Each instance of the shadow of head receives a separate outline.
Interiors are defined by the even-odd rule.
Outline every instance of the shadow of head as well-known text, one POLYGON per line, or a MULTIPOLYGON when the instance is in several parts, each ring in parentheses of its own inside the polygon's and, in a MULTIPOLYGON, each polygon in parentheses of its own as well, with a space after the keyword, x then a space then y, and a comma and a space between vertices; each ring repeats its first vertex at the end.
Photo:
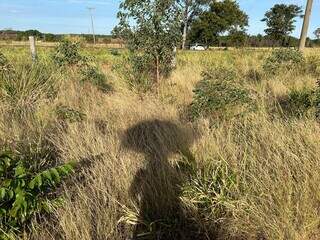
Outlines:
POLYGON ((139 209, 138 217, 139 221, 133 232, 133 239, 182 239, 179 235, 178 224, 184 225, 185 222, 183 209, 179 198, 183 179, 180 172, 169 163, 168 159, 171 154, 188 152, 190 146, 194 141, 192 128, 183 127, 171 121, 153 119, 140 122, 132 126, 125 131, 122 137, 122 146, 133 151, 144 154, 147 161, 144 167, 138 170, 134 176, 129 191, 131 196, 135 201, 139 209), (147 238, 141 238, 138 236, 144 236, 147 238))
POLYGON ((153 157, 159 159, 166 159, 171 154, 187 151, 194 140, 193 134, 192 130, 178 125, 172 122, 163 120, 149 120, 140 122, 126 130, 123 135, 122 142, 122 146, 137 152, 142 153, 149 157, 153 157))

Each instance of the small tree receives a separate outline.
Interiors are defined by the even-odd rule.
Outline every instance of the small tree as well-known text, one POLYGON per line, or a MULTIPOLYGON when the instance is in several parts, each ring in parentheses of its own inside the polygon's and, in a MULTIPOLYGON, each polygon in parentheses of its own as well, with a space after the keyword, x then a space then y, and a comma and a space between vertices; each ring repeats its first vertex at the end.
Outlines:
POLYGON ((285 45, 287 37, 288 37, 290 33, 292 33, 295 28, 294 22, 295 23, 296 22, 295 18, 299 16, 302 12, 302 8, 296 5, 276 4, 270 10, 265 13, 265 17, 260 21, 262 21, 266 22, 267 28, 265 29, 265 33, 271 37, 273 39, 277 41, 281 41, 283 46, 285 45))
POLYGON ((159 83, 161 77, 171 72, 174 53, 174 49, 178 43, 181 35, 180 30, 180 19, 179 7, 175 0, 146 0, 142 1, 132 0, 124 0, 120 5, 120 10, 118 14, 118 17, 120 21, 119 25, 114 29, 113 33, 126 41, 130 52, 139 58, 131 58, 134 59, 138 59, 141 63, 141 58, 148 59, 147 63, 142 66, 140 64, 141 71, 150 73, 152 78, 158 83, 159 83))

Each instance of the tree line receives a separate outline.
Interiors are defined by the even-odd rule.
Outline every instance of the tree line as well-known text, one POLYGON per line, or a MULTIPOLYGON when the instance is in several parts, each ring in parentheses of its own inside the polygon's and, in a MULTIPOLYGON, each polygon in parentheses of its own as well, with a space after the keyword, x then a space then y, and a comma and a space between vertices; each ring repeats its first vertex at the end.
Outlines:
MULTIPOLYGON (((265 35, 249 35, 246 31, 249 24, 249 17, 240 7, 237 1, 231 0, 215 1, 205 0, 177 0, 169 1, 163 0, 154 1, 150 0, 147 4, 159 4, 163 3, 171 5, 179 16, 179 19, 181 39, 179 43, 182 49, 184 49, 191 44, 197 43, 209 46, 234 46, 271 47, 284 46, 289 47, 298 46, 299 39, 290 36, 296 27, 295 25, 297 18, 302 17, 303 12, 302 7, 294 4, 276 4, 261 17, 261 21, 266 23, 265 35)), ((307 39, 307 46, 313 46, 320 45, 320 28, 314 32, 316 39, 307 39)), ((120 7, 120 12, 119 19, 123 18, 121 11, 126 4, 132 4, 132 0, 127 0, 122 3, 120 7)), ((115 35, 119 36, 119 27, 124 22, 120 23, 113 32, 115 35)), ((135 25, 138 22, 133 21, 135 25)))
MULTIPOLYGON (((66 36, 65 34, 61 34, 43 33, 37 30, 31 29, 32 30, 21 31, 11 30, 5 29, 7 30, 0 30, 0 40, 21 41, 28 41, 29 36, 35 36, 38 40, 48 42, 60 42, 66 36)), ((92 34, 68 34, 68 36, 76 37, 77 38, 81 38, 84 42, 91 43, 93 42, 93 38, 92 34)), ((110 35, 98 35, 100 34, 96 35, 97 42, 102 43, 107 43, 107 44, 112 42, 112 36, 110 35)))
MULTIPOLYGON (((303 17, 303 12, 302 7, 294 4, 276 4, 266 12, 261 21, 266 23, 266 28, 264 29, 265 35, 263 36, 259 34, 255 36, 251 36, 246 33, 246 27, 248 27, 248 23, 249 17, 240 7, 236 1, 229 0, 219 1, 209 1, 211 2, 192 0, 183 0, 193 7, 192 3, 196 5, 196 9, 201 9, 200 11, 196 11, 197 15, 192 15, 192 18, 189 18, 189 22, 185 21, 182 23, 187 30, 188 37, 184 37, 182 41, 182 45, 184 48, 184 39, 190 43, 199 42, 206 45, 247 46, 268 46, 298 46, 298 40, 290 35, 296 28, 295 24, 298 17, 303 17), (185 27, 187 22, 189 27, 185 27)), ((308 39, 307 44, 309 46, 313 46, 320 43, 320 28, 314 32, 316 39, 314 40, 308 39)))

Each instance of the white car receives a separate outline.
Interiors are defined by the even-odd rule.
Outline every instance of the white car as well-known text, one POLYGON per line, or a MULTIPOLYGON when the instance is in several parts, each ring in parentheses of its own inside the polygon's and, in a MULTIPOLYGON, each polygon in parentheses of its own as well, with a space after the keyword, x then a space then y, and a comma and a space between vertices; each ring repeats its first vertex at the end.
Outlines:
POLYGON ((206 50, 205 46, 198 44, 193 44, 195 45, 191 45, 190 50, 198 51, 202 51, 206 50))

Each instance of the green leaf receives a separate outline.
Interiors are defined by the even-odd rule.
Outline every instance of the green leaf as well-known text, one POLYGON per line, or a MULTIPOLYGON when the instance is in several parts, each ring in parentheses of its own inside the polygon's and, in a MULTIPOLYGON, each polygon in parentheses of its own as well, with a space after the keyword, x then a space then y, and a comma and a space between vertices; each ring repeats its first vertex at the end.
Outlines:
POLYGON ((42 185, 42 179, 41 174, 37 174, 39 175, 35 175, 37 176, 35 177, 30 181, 29 185, 28 185, 30 189, 34 189, 36 187, 40 188, 42 185))
POLYGON ((9 187, 11 185, 12 181, 11 179, 5 179, 2 183, 1 185, 5 187, 9 187))
POLYGON ((6 189, 4 188, 0 188, 0 198, 3 199, 5 198, 6 194, 6 189))
POLYGON ((71 174, 69 173, 73 172, 73 168, 70 164, 66 164, 64 165, 57 168, 57 169, 59 173, 65 175, 65 176, 71 174))
POLYGON ((37 175, 35 179, 36 179, 37 187, 40 188, 41 187, 43 182, 42 181, 42 177, 39 173, 39 175, 37 175))
POLYGON ((47 170, 43 172, 42 175, 46 178, 44 179, 49 180, 50 183, 53 181, 52 178, 51 174, 49 170, 47 170))
POLYGON ((12 199, 14 196, 14 192, 10 189, 8 192, 9 199, 12 199))
POLYGON ((24 191, 21 190, 20 189, 16 195, 16 198, 12 206, 12 208, 9 212, 12 217, 17 217, 18 211, 26 204, 25 201, 25 196, 24 191))
POLYGON ((52 168, 51 170, 50 168, 50 173, 51 173, 53 177, 55 182, 59 183, 61 180, 59 173, 56 168, 52 168))
POLYGON ((34 189, 36 181, 35 178, 31 180, 28 185, 30 189, 34 189))
POLYGON ((26 184, 24 179, 20 179, 19 184, 19 186, 23 188, 26 184))
POLYGON ((5 216, 7 212, 6 209, 2 208, 0 208, 0 216, 5 216))
POLYGON ((16 167, 15 170, 15 175, 13 176, 17 177, 21 177, 20 178, 25 176, 25 168, 21 165, 20 165, 16 167))

